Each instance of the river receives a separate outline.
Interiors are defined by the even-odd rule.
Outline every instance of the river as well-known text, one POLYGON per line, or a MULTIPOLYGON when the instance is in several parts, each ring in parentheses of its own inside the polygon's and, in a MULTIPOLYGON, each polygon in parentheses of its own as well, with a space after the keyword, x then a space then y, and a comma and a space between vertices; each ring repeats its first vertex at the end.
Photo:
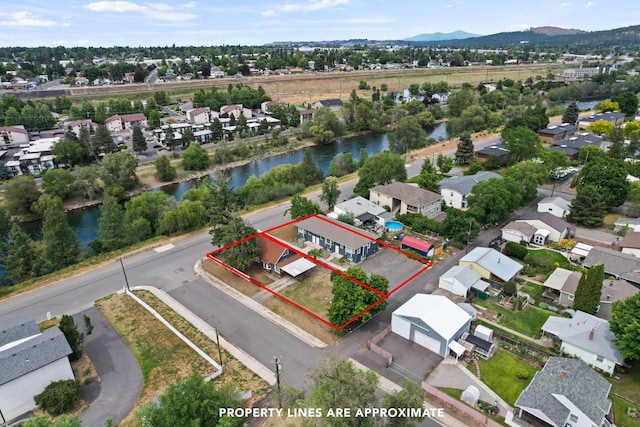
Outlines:
MULTIPOLYGON (((343 139, 330 144, 310 147, 314 160, 325 175, 332 159, 336 154, 347 152, 352 153, 354 160, 358 162, 361 149, 366 149, 369 155, 376 154, 387 149, 389 145, 387 134, 369 134, 361 136, 343 139)), ((253 161, 245 165, 231 169, 231 183, 233 187, 240 188, 251 175, 259 176, 279 164, 296 164, 301 162, 304 154, 303 149, 280 155, 253 161)), ((97 222, 100 215, 99 205, 71 211, 67 215, 68 222, 78 237, 82 249, 87 249, 89 243, 96 238, 97 228, 97 222)), ((197 180, 168 185, 154 191, 163 191, 179 200, 186 191, 198 185, 201 180, 197 180)), ((447 138, 446 123, 439 123, 426 137, 438 140, 447 138)), ((34 238, 41 239, 41 221, 24 224, 25 230, 34 238)))

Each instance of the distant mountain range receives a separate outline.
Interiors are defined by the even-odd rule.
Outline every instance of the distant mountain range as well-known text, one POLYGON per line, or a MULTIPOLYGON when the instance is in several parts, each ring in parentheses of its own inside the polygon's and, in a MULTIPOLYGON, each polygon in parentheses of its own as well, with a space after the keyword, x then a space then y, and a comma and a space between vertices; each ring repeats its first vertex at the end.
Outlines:
POLYGON ((406 41, 434 41, 453 40, 457 40, 470 38, 477 37, 482 37, 482 35, 469 33, 464 31, 453 31, 455 32, 445 33, 440 32, 420 34, 415 36, 403 39, 406 41))

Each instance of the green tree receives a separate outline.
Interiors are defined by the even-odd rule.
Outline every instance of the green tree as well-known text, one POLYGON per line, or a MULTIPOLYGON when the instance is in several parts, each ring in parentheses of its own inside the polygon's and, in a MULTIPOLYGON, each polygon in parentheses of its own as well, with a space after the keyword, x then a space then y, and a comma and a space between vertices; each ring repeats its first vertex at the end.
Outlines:
POLYGON ((56 168, 46 171, 42 177, 42 182, 41 186, 45 193, 54 196, 58 197, 63 200, 66 199, 74 193, 75 189, 75 183, 76 179, 71 171, 67 169, 56 168))
POLYGON ((611 100, 605 100, 600 102, 594 106, 594 109, 599 112, 620 111, 620 107, 618 103, 611 100))
MULTIPOLYGON (((79 331, 73 317, 65 314, 61 317, 59 326, 71 348, 72 352, 69 356, 69 360, 72 361, 79 360, 83 353, 84 339, 84 334, 79 331)), ((56 413, 51 415, 57 415, 56 413)))
POLYGON ((623 161, 619 159, 605 158, 595 158, 588 161, 579 174, 577 179, 579 191, 582 186, 590 185, 599 188, 600 192, 603 197, 607 208, 619 206, 623 204, 626 199, 629 189, 629 183, 627 180, 627 171, 623 161))
POLYGON ((139 154, 143 152, 147 149, 147 144, 145 138, 141 129, 138 125, 134 125, 132 132, 132 141, 133 151, 139 153, 139 154))
POLYGON ((358 171, 358 175, 361 180, 365 178, 372 178, 373 185, 385 185, 395 181, 405 181, 407 177, 406 167, 401 156, 389 151, 384 151, 375 155, 368 157, 364 163, 358 171))
POLYGON ((331 211, 332 211, 341 193, 338 184, 338 179, 333 176, 329 176, 323 181, 322 188, 322 194, 320 200, 326 203, 331 211))
POLYGON ((578 188, 577 194, 571 203, 570 212, 567 216, 568 221, 582 224, 588 227, 596 228, 602 226, 607 210, 607 206, 602 192, 603 190, 592 185, 585 185, 578 188))
POLYGON ((611 329, 616 339, 616 343, 624 359, 631 361, 636 361, 640 360, 640 341, 638 338, 640 334, 640 299, 640 292, 622 301, 613 302, 611 317, 610 321, 611 329))
POLYGON ((614 130, 615 126, 612 122, 605 120, 598 120, 594 122, 587 126, 587 131, 593 133, 597 135, 608 135, 614 130))
POLYGON ((97 165, 91 165, 87 166, 77 166, 71 171, 75 178, 75 187, 85 199, 93 200, 100 188, 98 182, 99 176, 100 174, 97 165))
POLYGON ((121 187, 126 191, 132 190, 139 184, 139 180, 136 174, 136 169, 138 165, 138 160, 131 151, 126 150, 121 152, 106 154, 101 163, 102 169, 100 176, 106 188, 116 185, 121 187))
POLYGON ((27 235, 22 229, 18 223, 14 222, 8 235, 8 241, 12 243, 9 245, 5 255, 1 260, 5 275, 4 279, 7 283, 12 284, 19 283, 32 278, 37 277, 43 272, 43 254, 40 246, 27 235))
POLYGON ((117 152, 118 148, 110 134, 109 130, 103 125, 98 125, 93 136, 91 138, 91 147, 95 153, 105 153, 105 154, 117 152))
POLYGON ((56 157, 56 162, 60 165, 65 165, 71 167, 81 164, 85 164, 89 162, 88 154, 84 146, 77 140, 72 140, 62 139, 53 148, 52 152, 56 157))
POLYGON ((283 212, 286 217, 288 213, 293 220, 304 217, 309 215, 322 213, 320 206, 316 203, 305 197, 299 195, 295 195, 291 200, 291 206, 283 212))
POLYGON ((502 179, 498 178, 493 178, 486 181, 479 182, 473 186, 472 193, 467 198, 469 209, 480 223, 494 223, 499 222, 506 218, 511 212, 522 204, 523 196, 522 186, 511 178, 507 177, 502 179))
POLYGON ((158 129, 161 125, 161 118, 160 113, 156 110, 150 110, 148 114, 148 124, 150 128, 158 129))
POLYGON ((511 178, 522 186, 524 201, 528 202, 534 199, 537 195, 537 187, 542 184, 546 183, 548 180, 549 172, 546 166, 538 162, 528 161, 515 164, 506 170, 504 176, 511 178))
POLYGON ((447 107, 448 113, 450 117, 459 117, 464 110, 473 105, 475 101, 475 97, 474 90, 470 89, 461 90, 452 92, 448 97, 447 102, 447 107))
POLYGON ((459 243, 467 244, 477 238, 480 232, 480 228, 471 212, 452 208, 447 209, 447 217, 441 222, 440 234, 459 243))
POLYGON ((23 425, 25 427, 82 427, 83 425, 81 420, 77 416, 69 417, 62 415, 54 421, 48 416, 37 417, 28 419, 23 425))
POLYGON ((169 127, 165 132, 164 135, 165 137, 163 141, 164 146, 165 146, 170 150, 172 150, 178 146, 180 142, 179 140, 175 138, 175 135, 173 131, 173 128, 169 127))
POLYGON ((51 265, 51 270, 58 270, 76 263, 80 254, 79 243, 76 235, 72 227, 68 224, 66 216, 63 209, 62 202, 58 197, 52 197, 44 195, 40 197, 37 203, 43 219, 43 240, 45 247, 45 254, 47 265, 51 265))
POLYGON ((157 427, 184 427, 207 426, 234 427, 242 424, 242 417, 220 416, 220 408, 243 408, 243 402, 240 397, 240 393, 229 386, 223 386, 217 389, 214 382, 206 382, 197 372, 176 384, 170 385, 166 391, 160 396, 157 403, 153 401, 145 405, 135 414, 141 424, 157 427))
POLYGON ((180 202, 176 210, 165 211, 161 218, 158 228, 158 234, 169 235, 183 231, 189 231, 203 227, 206 223, 206 210, 202 202, 198 201, 190 201, 186 200, 180 202))
POLYGON ((305 149, 304 154, 303 161, 297 165, 297 168, 301 177, 301 182, 307 187, 314 184, 319 183, 322 179, 322 170, 317 166, 310 149, 305 149))
POLYGON ((223 223, 217 225, 209 232, 212 237, 211 243, 215 246, 223 247, 234 244, 223 251, 221 255, 226 263, 232 267, 242 271, 254 263, 259 261, 260 253, 261 253, 257 243, 257 239, 253 238, 246 240, 241 243, 236 242, 256 234, 257 230, 244 221, 241 217, 233 213, 229 213, 223 223))
POLYGON ((354 172, 358 169, 358 165, 353 159, 353 155, 349 152, 336 154, 331 161, 329 167, 327 174, 329 176, 340 177, 354 172))
MULTIPOLYGON (((327 414, 330 409, 341 408, 350 408, 354 415, 357 409, 372 408, 377 407, 376 391, 379 380, 378 375, 373 371, 369 370, 363 371, 355 367, 351 361, 332 356, 328 356, 320 360, 318 365, 309 372, 308 376, 312 384, 304 401, 305 407, 321 408, 322 414, 327 414)), ((347 419, 339 417, 330 417, 324 416, 321 420, 321 425, 329 427, 358 426, 373 426, 374 418, 355 418, 347 419)))
POLYGON ((354 213, 350 212, 345 212, 338 215, 337 220, 344 223, 351 225, 355 225, 355 217, 354 213))
POLYGON ((206 170, 209 166, 210 162, 208 154, 206 150, 196 143, 192 143, 182 152, 182 166, 184 170, 194 170, 199 171, 206 170))
POLYGON ((567 107, 562 116, 562 122, 572 124, 570 125, 575 125, 579 117, 579 109, 575 101, 572 101, 567 107))
POLYGON ((442 153, 439 153, 437 157, 436 163, 441 173, 444 174, 448 173, 453 167, 454 163, 452 158, 447 156, 442 153))
POLYGON ((455 155, 455 160, 458 165, 466 165, 470 164, 473 160, 475 156, 474 151, 474 145, 469 133, 464 133, 460 136, 455 155))
POLYGON ((100 209, 100 216, 98 219, 97 246, 93 243, 92 248, 97 252, 108 252, 126 246, 131 242, 128 230, 123 226, 125 214, 124 208, 118 203, 117 199, 111 196, 106 195, 100 209))
POLYGON ((406 116, 400 118, 397 123, 395 131, 389 135, 389 147, 390 151, 400 154, 404 154, 411 149, 423 148, 426 144, 426 134, 416 116, 406 116))
POLYGON ((504 147, 509 150, 509 154, 510 158, 517 162, 528 159, 534 158, 540 149, 541 145, 538 136, 534 131, 527 127, 520 126, 518 127, 505 129, 501 134, 504 147))
POLYGON ((159 156, 154 162, 156 170, 155 176, 161 181, 171 181, 176 178, 177 174, 175 167, 171 165, 169 158, 166 156, 159 156))
POLYGON ((76 402, 80 400, 80 386, 78 382, 74 380, 61 380, 49 384, 42 393, 34 396, 34 401, 41 409, 54 416, 60 415, 70 410, 76 402))
POLYGON ((600 302, 604 277, 604 265, 597 265, 590 268, 587 272, 582 274, 577 287, 573 304, 573 309, 585 312, 589 314, 595 314, 600 302))
MULTIPOLYGON (((403 408, 424 409, 425 393, 417 383, 405 379, 402 384, 402 388, 384 396, 383 401, 384 407, 388 409, 395 408, 403 408)), ((387 425, 393 427, 414 427, 416 422, 424 420, 424 417, 418 417, 412 418, 408 416, 397 417, 389 418, 387 425)))
POLYGON ((32 176, 22 175, 14 178, 7 182, 4 186, 4 197, 6 205, 11 214, 18 216, 25 221, 29 221, 36 218, 31 208, 33 204, 37 201, 41 194, 32 176))
POLYGON ((161 218, 166 212, 176 210, 176 201, 174 197, 164 192, 159 191, 157 192, 145 192, 132 198, 125 203, 125 222, 132 231, 136 231, 136 224, 141 224, 139 221, 143 220, 149 225, 150 235, 138 235, 138 240, 144 240, 155 234, 160 222, 161 218))

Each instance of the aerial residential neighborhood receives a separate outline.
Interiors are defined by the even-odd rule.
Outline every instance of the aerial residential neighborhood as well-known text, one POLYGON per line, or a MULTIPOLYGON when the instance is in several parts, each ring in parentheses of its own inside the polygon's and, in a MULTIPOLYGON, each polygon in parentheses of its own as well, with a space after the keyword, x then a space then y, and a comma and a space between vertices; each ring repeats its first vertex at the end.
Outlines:
POLYGON ((579 5, 504 4, 498 23, 493 9, 480 4, 426 5, 303 0, 246 6, 202 3, 81 2, 72 7, 54 0, 49 4, 15 4, 0 19, 0 425, 33 427, 378 425, 527 427, 640 426, 640 38, 632 4, 613 8, 595 2, 579 5), (543 9, 574 28, 555 27, 543 9))

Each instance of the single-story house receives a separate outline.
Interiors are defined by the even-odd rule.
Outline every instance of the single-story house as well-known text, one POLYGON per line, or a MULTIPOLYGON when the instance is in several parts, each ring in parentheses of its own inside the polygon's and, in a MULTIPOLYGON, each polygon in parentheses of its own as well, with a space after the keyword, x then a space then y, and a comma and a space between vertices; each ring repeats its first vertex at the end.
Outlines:
POLYGON ((331 109, 333 111, 337 111, 342 107, 343 103, 341 99, 333 98, 335 99, 326 99, 317 101, 311 106, 316 109, 322 107, 327 107, 331 109))
POLYGON ((404 236, 401 241, 401 249, 408 249, 416 252, 420 255, 424 257, 432 257, 435 249, 433 244, 423 240, 410 236, 404 236))
POLYGON ((640 258, 640 232, 631 231, 633 232, 627 232, 623 239, 620 241, 619 246, 621 249, 622 253, 629 254, 640 258))
POLYGON ((581 242, 577 242, 570 252, 569 257, 571 261, 582 263, 593 247, 592 245, 588 245, 581 242))
POLYGON ((316 245, 329 252, 341 255, 345 259, 354 263, 358 263, 371 256, 377 253, 379 246, 377 240, 378 236, 375 234, 350 225, 345 223, 335 221, 323 216, 314 215, 296 223, 298 239, 316 245))
POLYGON ((539 245, 544 245, 547 239, 551 241, 556 242, 567 237, 570 233, 570 224, 563 220, 547 212, 534 212, 527 215, 526 219, 516 220, 518 222, 524 222, 536 228, 537 231, 533 238, 532 243, 539 245))
POLYGON ((458 265, 452 267, 439 277, 439 288, 447 290, 452 293, 466 298, 472 287, 482 285, 479 287, 484 287, 485 283, 481 279, 481 275, 469 265, 462 266, 458 265))
POLYGON ((400 182, 395 182, 385 185, 380 185, 370 189, 370 201, 380 206, 388 206, 391 212, 395 214, 418 213, 428 217, 432 218, 441 213, 442 203, 442 195, 420 188, 416 185, 413 185, 400 182))
POLYGON ((0 127, 0 146, 7 147, 13 145, 29 144, 29 137, 27 131, 23 125, 15 125, 13 126, 4 126, 0 127))
POLYGON ((553 141, 551 146, 547 151, 561 151, 571 160, 576 159, 580 151, 583 147, 590 146, 602 147, 603 138, 600 136, 588 133, 579 133, 564 139, 553 141))
POLYGON ((507 282, 515 278, 518 273, 522 270, 523 266, 505 255, 491 248, 483 247, 477 247, 460 259, 459 264, 462 266, 469 265, 485 279, 503 282, 507 282))
POLYGON ((33 397, 41 392, 52 382, 63 380, 74 380, 74 375, 68 357, 72 351, 62 331, 57 327, 52 327, 41 332, 33 318, 23 317, 0 323, 0 380, 0 410, 6 423, 30 411, 36 406, 33 397))
POLYGON ((487 162, 490 158, 495 157, 498 161, 500 165, 504 165, 508 158, 509 150, 505 148, 501 145, 493 145, 474 151, 479 162, 487 162))
POLYGON ((611 331, 609 322, 605 320, 581 311, 576 311, 572 319, 558 316, 550 316, 541 328, 544 334, 554 337, 562 341, 560 351, 576 358, 580 358, 590 365, 609 374, 613 374, 615 365, 622 365, 624 361, 615 343, 615 337, 611 331))
POLYGON ((547 197, 538 202, 537 207, 537 212, 546 212, 552 215, 557 217, 562 218, 568 215, 570 211, 571 202, 567 201, 567 200, 557 196, 555 197, 547 197))
POLYGON ((438 184, 440 189, 440 193, 444 200, 447 206, 454 207, 458 209, 465 210, 469 208, 466 200, 474 185, 482 181, 486 181, 493 178, 502 178, 502 176, 496 173, 487 171, 482 171, 473 175, 454 177, 441 180, 438 184))
POLYGON ((360 196, 356 197, 336 205, 335 204, 333 212, 328 214, 329 218, 337 219, 340 215, 347 214, 353 214, 355 219, 355 224, 358 225, 372 221, 383 226, 387 219, 391 219, 393 215, 385 210, 386 209, 360 196))
POLYGON ((434 352, 442 357, 446 357, 453 346, 456 354, 461 355, 457 341, 465 333, 469 331, 471 323, 471 315, 444 296, 424 294, 417 294, 392 313, 391 326, 391 331, 434 352))
POLYGON ((636 232, 640 232, 640 218, 626 218, 620 217, 614 224, 614 232, 618 233, 622 233, 631 231, 636 232))
POLYGON ((539 138, 542 143, 550 143, 564 139, 569 137, 573 135, 576 130, 576 126, 566 123, 559 125, 547 126, 549 127, 541 129, 537 132, 539 138))
POLYGON ((610 122, 616 126, 621 125, 624 121, 625 116, 624 113, 614 111, 608 112, 598 113, 586 116, 580 117, 578 123, 578 127, 582 129, 586 128, 595 122, 600 120, 604 120, 610 122))
POLYGON ((527 223, 512 221, 506 225, 502 228, 501 233, 502 239, 508 241, 518 243, 524 242, 527 243, 531 242, 532 238, 537 233, 537 229, 527 223))
POLYGON ((542 424, 556 427, 579 426, 597 426, 610 425, 605 417, 610 411, 612 403, 608 398, 611 387, 610 383, 581 360, 559 357, 550 357, 542 370, 537 372, 534 377, 515 402, 516 416, 534 425, 542 424))
POLYGON ((543 284, 543 287, 546 288, 543 296, 553 299, 553 302, 568 307, 572 307, 575 294, 582 273, 578 271, 573 271, 558 267, 551 274, 543 284))
POLYGON ((595 246, 586 257, 583 262, 583 266, 587 268, 597 265, 603 264, 605 269, 605 277, 611 276, 618 279, 622 279, 636 285, 640 286, 640 258, 607 248, 595 246))
POLYGON ((284 271, 295 277, 315 267, 314 263, 305 259, 300 255, 287 248, 286 246, 261 235, 257 237, 258 246, 261 252, 260 257, 260 263, 263 269, 281 276, 284 271), (295 264, 294 268, 292 270, 292 264, 295 264))
POLYGON ((640 292, 639 288, 631 284, 625 280, 604 279, 599 305, 596 314, 597 317, 607 320, 611 319, 612 308, 614 303, 618 301, 622 301, 640 292))

